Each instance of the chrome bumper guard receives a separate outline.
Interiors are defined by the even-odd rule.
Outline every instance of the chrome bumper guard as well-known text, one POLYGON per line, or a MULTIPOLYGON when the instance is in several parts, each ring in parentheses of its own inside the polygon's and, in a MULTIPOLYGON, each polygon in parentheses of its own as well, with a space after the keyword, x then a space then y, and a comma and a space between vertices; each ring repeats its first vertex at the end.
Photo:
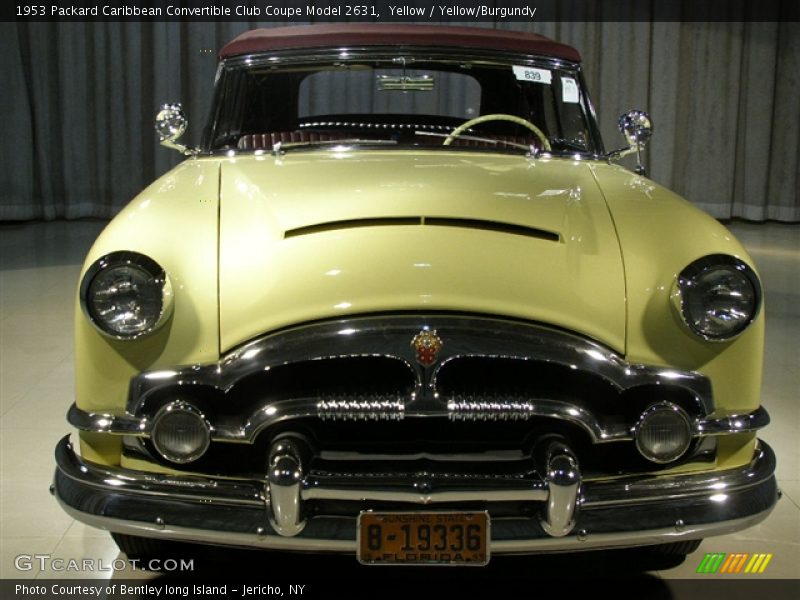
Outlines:
POLYGON ((732 470, 671 475, 649 475, 602 481, 583 481, 573 455, 565 444, 556 440, 544 450, 545 469, 543 477, 430 478, 423 473, 416 479, 395 478, 378 473, 370 477, 347 477, 304 471, 301 450, 290 438, 274 442, 269 458, 269 471, 264 480, 231 479, 159 474, 94 465, 76 455, 66 435, 56 447, 56 470, 53 492, 64 509, 79 521, 118 533, 215 544, 296 550, 356 553, 356 520, 350 516, 305 516, 304 504, 312 500, 392 501, 401 510, 422 506, 429 510, 445 503, 451 511, 454 502, 530 502, 538 518, 525 515, 492 518, 491 553, 555 552, 665 543, 729 533, 755 525, 767 516, 777 501, 774 453, 761 441, 750 463, 732 470))

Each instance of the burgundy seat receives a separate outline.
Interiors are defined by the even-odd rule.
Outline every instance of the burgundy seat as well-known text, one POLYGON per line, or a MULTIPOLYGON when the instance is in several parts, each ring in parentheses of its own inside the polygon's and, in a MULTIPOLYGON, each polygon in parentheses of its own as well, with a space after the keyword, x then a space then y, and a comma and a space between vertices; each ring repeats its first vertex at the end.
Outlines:
POLYGON ((320 133, 308 131, 293 131, 289 132, 275 132, 256 134, 245 134, 240 137, 237 145, 240 150, 248 150, 271 149, 276 143, 332 141, 350 138, 354 136, 341 133, 320 133))
MULTIPOLYGON (((344 132, 340 133, 321 133, 309 131, 292 131, 290 132, 275 132, 255 134, 244 134, 239 138, 237 146, 239 150, 252 150, 271 149, 277 143, 332 141, 350 139, 358 136, 344 132)), ((492 135, 490 139, 497 139, 499 147, 507 146, 506 142, 528 146, 532 144, 540 148, 541 144, 538 140, 524 136, 492 135)), ((478 147, 486 144, 479 141, 459 137, 453 140, 452 145, 457 146, 478 147)), ((419 136, 419 142, 426 145, 442 145, 443 138, 419 136)))
MULTIPOLYGON (((492 135, 486 135, 487 139, 497 140, 497 147, 513 147, 508 144, 516 144, 523 145, 527 147, 532 145, 536 148, 541 148, 541 143, 538 139, 525 136, 500 135, 494 134, 492 135)), ((484 142, 458 137, 452 141, 452 145, 474 147, 488 145, 484 142)), ((466 135, 474 135, 480 138, 480 133, 466 135)))

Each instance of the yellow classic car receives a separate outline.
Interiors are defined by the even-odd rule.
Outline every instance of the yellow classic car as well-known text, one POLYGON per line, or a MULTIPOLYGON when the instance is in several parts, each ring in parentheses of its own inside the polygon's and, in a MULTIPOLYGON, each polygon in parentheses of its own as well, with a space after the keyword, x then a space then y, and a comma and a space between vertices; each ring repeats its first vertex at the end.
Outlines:
POLYGON ((164 105, 155 122, 163 144, 186 154, 186 160, 145 189, 107 226, 89 253, 81 276, 75 320, 76 399, 67 416, 78 435, 57 444, 54 493, 64 510, 80 521, 109 531, 128 556, 151 554, 162 540, 351 554, 364 563, 486 564, 491 555, 648 546, 661 553, 687 554, 704 538, 743 529, 765 519, 777 500, 774 453, 755 434, 770 420, 760 401, 764 324, 761 284, 750 256, 721 224, 643 175, 613 163, 622 154, 640 153, 652 130, 647 113, 632 110, 620 120, 628 146, 609 153, 602 143, 575 49, 534 34, 487 29, 412 25, 325 24, 250 31, 222 48, 210 116, 198 149, 177 142, 187 123, 180 105, 164 105))

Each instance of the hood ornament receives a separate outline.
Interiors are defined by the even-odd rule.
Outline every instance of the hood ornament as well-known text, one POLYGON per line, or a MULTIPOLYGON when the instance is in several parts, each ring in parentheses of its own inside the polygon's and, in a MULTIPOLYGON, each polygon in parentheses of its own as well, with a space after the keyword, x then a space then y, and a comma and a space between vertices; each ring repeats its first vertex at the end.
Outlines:
POLYGON ((423 329, 412 338, 411 345, 416 353, 416 359, 418 363, 425 367, 429 367, 436 362, 438 354, 444 344, 437 334, 436 330, 423 329))

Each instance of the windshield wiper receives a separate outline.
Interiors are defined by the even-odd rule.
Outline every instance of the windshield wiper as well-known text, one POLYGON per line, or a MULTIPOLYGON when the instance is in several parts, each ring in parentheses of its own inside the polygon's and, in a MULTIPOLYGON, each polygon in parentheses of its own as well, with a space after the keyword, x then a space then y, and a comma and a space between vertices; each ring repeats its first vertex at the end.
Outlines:
POLYGON ((397 145, 397 140, 354 138, 345 138, 347 139, 306 141, 294 142, 276 142, 272 147, 272 153, 275 155, 284 154, 287 150, 308 147, 333 146, 370 145, 397 145))

